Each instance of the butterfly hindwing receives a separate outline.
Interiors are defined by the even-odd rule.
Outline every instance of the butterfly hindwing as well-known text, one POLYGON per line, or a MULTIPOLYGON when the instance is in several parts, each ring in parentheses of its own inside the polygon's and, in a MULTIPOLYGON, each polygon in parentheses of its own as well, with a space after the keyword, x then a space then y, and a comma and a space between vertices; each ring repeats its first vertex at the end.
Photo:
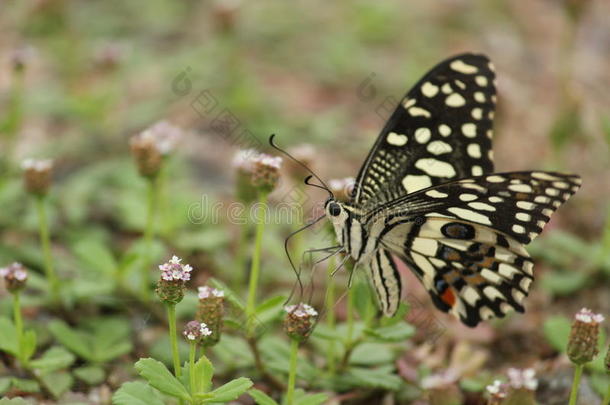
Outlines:
POLYGON ((380 246, 404 260, 424 284, 437 308, 455 314, 467 325, 474 326, 483 319, 502 317, 510 310, 523 311, 522 301, 528 293, 533 277, 533 264, 524 246, 540 233, 554 211, 578 189, 581 180, 578 176, 547 172, 512 172, 459 180, 420 191, 388 204, 369 214, 368 223, 382 223, 383 231, 379 235, 380 246))
POLYGON ((387 249, 377 249, 369 267, 370 271, 370 279, 372 286, 376 293, 378 301, 384 315, 390 317, 396 313, 400 302, 401 292, 401 279, 391 254, 387 249))
POLYGON ((403 260, 423 283, 436 307, 442 311, 452 313, 468 326, 476 326, 481 320, 496 317, 503 317, 512 310, 523 312, 522 301, 528 294, 533 278, 533 264, 522 244, 507 235, 485 226, 443 217, 428 216, 422 221, 400 224, 392 228, 381 243, 385 249, 391 251, 403 260), (452 227, 456 229, 448 235, 445 230, 452 227))
POLYGON ((492 125, 495 103, 495 76, 489 60, 484 55, 462 54, 442 62, 427 73, 403 98, 381 132, 358 175, 352 205, 371 206, 390 201, 421 189, 456 179, 489 173, 493 170, 491 147, 492 125))

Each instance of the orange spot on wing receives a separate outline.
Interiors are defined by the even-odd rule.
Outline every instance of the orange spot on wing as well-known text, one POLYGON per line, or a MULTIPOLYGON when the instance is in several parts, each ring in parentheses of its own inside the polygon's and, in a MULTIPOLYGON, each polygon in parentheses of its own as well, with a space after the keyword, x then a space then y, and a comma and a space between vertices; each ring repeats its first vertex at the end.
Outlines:
POLYGON ((451 288, 448 288, 441 294, 441 298, 443 302, 452 307, 454 306, 456 299, 456 298, 451 288))

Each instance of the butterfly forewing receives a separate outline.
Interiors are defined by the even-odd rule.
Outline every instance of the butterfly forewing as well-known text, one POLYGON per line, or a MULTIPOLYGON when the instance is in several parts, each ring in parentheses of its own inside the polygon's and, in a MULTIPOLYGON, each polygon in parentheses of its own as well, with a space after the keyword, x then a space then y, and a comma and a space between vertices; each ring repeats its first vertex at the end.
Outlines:
POLYGON ((581 181, 579 176, 550 172, 523 172, 501 173, 458 180, 410 194, 378 208, 367 215, 371 216, 398 217, 404 215, 411 217, 435 215, 459 219, 474 223, 491 227, 510 236, 521 243, 526 244, 536 237, 550 218, 551 214, 579 188, 581 181))
POLYGON ((484 55, 462 54, 442 62, 425 75, 403 98, 383 129, 357 177, 352 204, 358 206, 375 206, 421 189, 456 179, 489 173, 493 170, 491 147, 492 125, 495 102, 494 72, 488 59, 484 55))

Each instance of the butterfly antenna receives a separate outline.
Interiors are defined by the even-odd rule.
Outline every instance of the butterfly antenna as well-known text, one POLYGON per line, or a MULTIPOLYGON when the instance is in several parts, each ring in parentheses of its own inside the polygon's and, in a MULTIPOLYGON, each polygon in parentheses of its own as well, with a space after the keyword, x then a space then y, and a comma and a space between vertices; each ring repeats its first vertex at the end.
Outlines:
MULTIPOLYGON (((326 217, 323 215, 318 218, 298 229, 290 233, 286 238, 284 243, 284 247, 286 255, 288 259, 293 270, 297 277, 299 288, 302 292, 303 288, 303 285, 301 281, 300 274, 300 270, 297 270, 293 260, 289 252, 288 246, 290 239, 300 232, 314 225, 324 218, 326 217)), ((291 299, 294 293, 294 288, 293 288, 287 300, 287 303, 291 299)))
POLYGON ((312 174, 305 179, 305 184, 323 189, 328 192, 331 197, 335 197, 332 192, 325 182, 306 165, 294 157, 289 153, 285 150, 277 146, 274 141, 275 135, 276 134, 272 134, 269 139, 269 142, 271 146, 288 157, 291 160, 296 163, 310 173, 312 174), (323 186, 313 184, 308 182, 308 181, 312 176, 318 180, 323 186))

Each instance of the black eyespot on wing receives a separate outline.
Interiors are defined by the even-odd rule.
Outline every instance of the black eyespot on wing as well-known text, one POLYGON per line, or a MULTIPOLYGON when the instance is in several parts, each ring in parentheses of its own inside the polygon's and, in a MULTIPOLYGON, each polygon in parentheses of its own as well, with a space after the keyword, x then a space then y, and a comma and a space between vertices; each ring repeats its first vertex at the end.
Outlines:
POLYGON ((474 227, 468 224, 460 223, 456 222, 452 222, 444 225, 441 229, 442 234, 448 238, 455 239, 473 239, 475 236, 475 231, 474 227))

